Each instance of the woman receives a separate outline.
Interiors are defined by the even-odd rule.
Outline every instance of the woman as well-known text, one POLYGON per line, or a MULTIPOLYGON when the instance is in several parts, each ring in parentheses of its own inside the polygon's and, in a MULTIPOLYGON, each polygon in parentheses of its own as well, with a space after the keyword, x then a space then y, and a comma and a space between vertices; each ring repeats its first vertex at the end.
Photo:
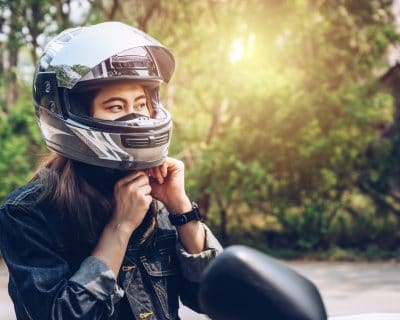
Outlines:
POLYGON ((10 273, 9 291, 18 319, 178 319, 178 295, 184 304, 198 311, 197 295, 198 283, 203 269, 221 250, 220 245, 207 227, 201 223, 197 205, 189 201, 184 189, 184 166, 180 161, 167 157, 172 124, 170 115, 163 107, 159 99, 159 83, 169 81, 174 68, 174 61, 170 52, 155 40, 138 30, 120 23, 109 22, 88 27, 67 30, 50 42, 39 62, 34 78, 33 95, 39 125, 47 146, 54 152, 39 168, 30 183, 16 190, 7 198, 0 211, 0 246, 10 273))

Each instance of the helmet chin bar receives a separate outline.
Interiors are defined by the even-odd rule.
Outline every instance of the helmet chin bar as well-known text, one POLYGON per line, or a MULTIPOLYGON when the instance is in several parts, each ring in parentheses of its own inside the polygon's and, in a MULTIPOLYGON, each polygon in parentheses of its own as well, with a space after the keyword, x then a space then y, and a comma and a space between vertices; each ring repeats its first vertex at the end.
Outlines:
POLYGON ((124 170, 138 170, 153 167, 162 163, 167 156, 171 137, 172 122, 170 117, 157 126, 147 127, 141 128, 136 126, 128 128, 111 126, 114 121, 109 121, 111 127, 106 127, 102 126, 97 123, 96 128, 82 122, 78 122, 71 119, 65 120, 55 115, 46 108, 39 108, 40 129, 48 147, 58 153, 67 158, 102 167, 124 170))

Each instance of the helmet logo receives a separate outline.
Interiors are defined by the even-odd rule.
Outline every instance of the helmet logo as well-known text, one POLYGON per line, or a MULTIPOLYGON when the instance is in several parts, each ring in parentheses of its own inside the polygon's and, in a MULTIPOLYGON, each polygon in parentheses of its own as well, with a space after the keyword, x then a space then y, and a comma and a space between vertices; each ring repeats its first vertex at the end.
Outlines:
POLYGON ((154 146, 156 141, 156 140, 155 136, 152 135, 148 137, 149 144, 150 146, 154 146))
POLYGON ((50 93, 51 91, 51 85, 49 81, 45 81, 45 93, 50 93))

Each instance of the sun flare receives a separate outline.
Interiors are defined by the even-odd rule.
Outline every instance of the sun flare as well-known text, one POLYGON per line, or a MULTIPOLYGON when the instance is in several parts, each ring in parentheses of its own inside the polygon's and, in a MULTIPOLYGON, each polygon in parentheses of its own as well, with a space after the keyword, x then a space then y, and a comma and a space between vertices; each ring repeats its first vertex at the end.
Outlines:
POLYGON ((229 61, 233 63, 237 62, 241 60, 246 56, 251 55, 252 52, 254 48, 254 44, 255 40, 256 37, 254 33, 250 33, 247 38, 243 39, 242 37, 234 39, 231 45, 229 55, 229 61))
POLYGON ((240 38, 238 38, 234 40, 231 46, 231 48, 229 56, 229 60, 232 62, 236 62, 242 59, 244 55, 244 44, 242 39, 240 38))

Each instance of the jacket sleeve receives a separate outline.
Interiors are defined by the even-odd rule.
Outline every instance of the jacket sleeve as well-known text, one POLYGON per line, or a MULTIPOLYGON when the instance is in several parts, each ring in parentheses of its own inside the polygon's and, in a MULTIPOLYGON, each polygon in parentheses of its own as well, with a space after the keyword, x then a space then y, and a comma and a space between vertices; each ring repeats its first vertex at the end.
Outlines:
POLYGON ((182 275, 180 287, 180 297, 183 304, 198 312, 202 312, 198 302, 198 292, 200 279, 204 270, 211 261, 223 250, 221 245, 208 227, 204 223, 205 233, 205 249, 201 252, 197 254, 191 254, 186 251, 182 244, 178 241, 177 246, 178 259, 179 259, 182 275))
POLYGON ((6 205, 0 209, 0 244, 2 253, 9 270, 10 277, 16 290, 16 296, 12 297, 15 304, 17 299, 19 304, 25 311, 30 319, 104 319, 113 313, 113 306, 123 295, 123 291, 118 286, 113 273, 104 263, 92 256, 85 259, 78 270, 73 275, 68 263, 57 251, 45 220, 35 209, 29 210, 24 207, 16 205, 6 205))

